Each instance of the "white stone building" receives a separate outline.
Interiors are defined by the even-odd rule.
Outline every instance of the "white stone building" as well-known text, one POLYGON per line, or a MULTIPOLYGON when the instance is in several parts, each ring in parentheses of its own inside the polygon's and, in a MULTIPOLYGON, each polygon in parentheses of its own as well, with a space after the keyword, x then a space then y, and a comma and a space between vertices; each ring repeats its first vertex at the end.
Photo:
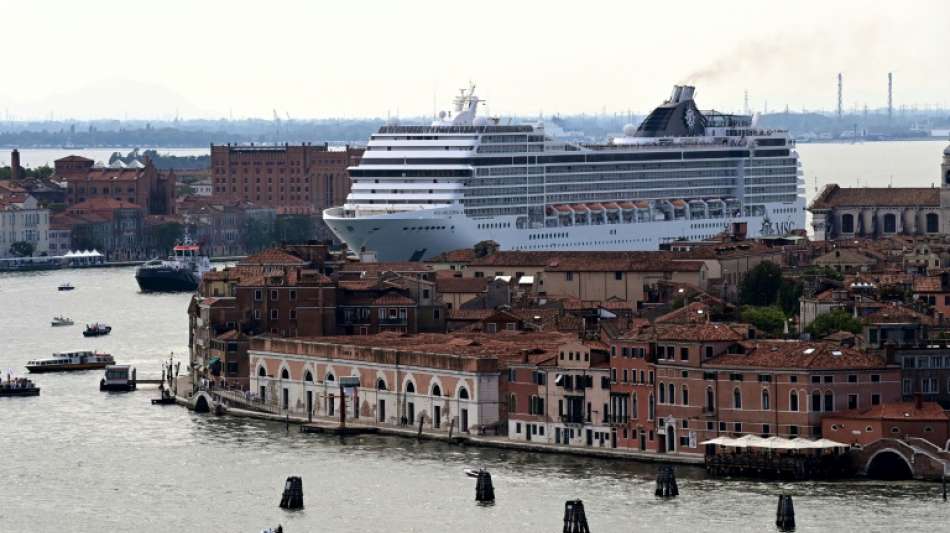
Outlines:
POLYGON ((891 235, 929 235, 950 233, 950 145, 943 152, 943 159, 940 171, 940 187, 918 188, 873 188, 869 187, 853 188, 842 188, 835 184, 828 184, 808 208, 813 215, 814 240, 828 240, 885 237, 891 235))
POLYGON ((40 208, 36 199, 29 194, 17 192, 0 194, 0 258, 12 257, 11 247, 13 243, 23 241, 31 243, 34 247, 33 255, 38 256, 49 252, 48 232, 49 228, 49 209, 40 208))

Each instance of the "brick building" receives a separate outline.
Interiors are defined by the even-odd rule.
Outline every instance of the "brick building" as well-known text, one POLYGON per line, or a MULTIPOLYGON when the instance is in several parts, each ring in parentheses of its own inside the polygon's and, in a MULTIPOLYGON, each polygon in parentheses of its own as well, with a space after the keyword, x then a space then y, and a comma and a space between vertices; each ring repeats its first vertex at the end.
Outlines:
POLYGON ((67 183, 66 203, 70 206, 97 199, 110 199, 140 206, 150 215, 170 215, 175 213, 175 199, 176 177, 173 171, 159 172, 150 159, 146 158, 145 164, 133 167, 99 167, 90 159, 74 155, 56 160, 54 173, 55 177, 67 183))
POLYGON ((330 149, 327 144, 319 145, 248 146, 228 145, 211 145, 211 154, 213 197, 235 201, 251 202, 257 205, 277 209, 279 214, 319 214, 323 209, 342 204, 350 190, 350 183, 346 168, 359 164, 363 149, 347 147, 341 150, 330 149))

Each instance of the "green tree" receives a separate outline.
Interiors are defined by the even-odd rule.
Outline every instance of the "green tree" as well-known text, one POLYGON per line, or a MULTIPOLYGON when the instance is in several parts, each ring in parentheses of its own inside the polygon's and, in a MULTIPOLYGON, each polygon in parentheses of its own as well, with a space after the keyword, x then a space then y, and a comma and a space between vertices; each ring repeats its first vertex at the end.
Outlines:
POLYGON ((275 220, 273 231, 274 240, 279 242, 292 243, 305 243, 313 239, 315 235, 313 220, 310 216, 304 215, 280 215, 275 220))
POLYGON ((175 222, 167 222, 150 227, 148 233, 150 242, 153 248, 163 254, 168 252, 176 243, 181 240, 184 233, 184 228, 182 224, 175 222))
POLYGON ((272 237, 268 225, 265 221, 255 217, 248 217, 245 221, 241 237, 243 246, 247 252, 256 252, 268 246, 273 243, 272 237))
POLYGON ((95 249, 100 251, 104 251, 104 247, 94 234, 92 226, 88 224, 76 225, 71 234, 71 247, 75 250, 91 250, 95 249))
POLYGON ((19 257, 28 257, 32 256, 35 248, 33 244, 29 242, 25 241, 17 241, 12 243, 9 250, 12 255, 19 257))
POLYGON ((740 303, 745 305, 760 306, 769 306, 775 304, 782 281, 782 273, 779 266, 769 261, 763 261, 747 273, 740 284, 740 303))
POLYGON ((742 321, 751 324, 768 335, 773 337, 779 336, 783 333, 786 318, 781 309, 775 306, 763 307, 744 306, 740 314, 742 321))
POLYGON ((492 240, 486 240, 476 243, 473 248, 475 256, 480 258, 488 256, 493 254, 497 251, 499 247, 498 243, 492 240))
POLYGON ((803 292, 803 286, 800 281, 783 278, 779 289, 777 302, 786 316, 793 316, 799 313, 800 306, 799 302, 803 292))
POLYGON ((806 331, 811 334, 813 338, 821 338, 838 331, 846 331, 857 334, 862 331, 862 323, 845 310, 835 309, 828 313, 820 315, 810 324, 806 327, 806 331))

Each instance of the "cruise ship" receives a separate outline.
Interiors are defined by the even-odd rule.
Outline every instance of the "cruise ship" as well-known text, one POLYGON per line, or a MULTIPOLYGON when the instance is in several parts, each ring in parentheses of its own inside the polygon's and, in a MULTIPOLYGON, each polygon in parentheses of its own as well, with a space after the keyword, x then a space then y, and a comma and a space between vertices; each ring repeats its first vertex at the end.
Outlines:
POLYGON ((505 125, 498 119, 477 115, 481 101, 471 85, 454 99, 454 113, 442 112, 431 125, 400 125, 390 121, 371 136, 359 165, 348 168, 353 186, 343 206, 324 210, 324 219, 333 232, 356 253, 374 253, 378 260, 422 260, 452 249, 468 248, 485 239, 497 242, 502 250, 564 250, 581 251, 656 250, 665 242, 706 239, 744 224, 748 237, 775 236, 805 228, 804 182, 798 156, 787 131, 758 127, 755 117, 700 110, 694 100, 694 86, 675 86, 669 99, 649 114, 638 127, 631 125, 602 145, 567 142, 545 133, 544 124, 505 125))

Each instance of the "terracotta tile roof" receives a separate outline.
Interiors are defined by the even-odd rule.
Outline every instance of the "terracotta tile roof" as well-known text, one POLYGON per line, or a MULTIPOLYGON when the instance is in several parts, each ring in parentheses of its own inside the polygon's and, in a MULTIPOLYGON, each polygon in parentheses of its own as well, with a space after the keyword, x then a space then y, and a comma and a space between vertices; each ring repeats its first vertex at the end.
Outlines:
POLYGON ((665 324, 655 324, 655 336, 658 341, 719 342, 737 342, 745 339, 746 335, 729 325, 722 323, 682 324, 665 324))
POLYGON ((86 211, 103 211, 119 209, 142 209, 142 207, 136 204, 112 198, 99 197, 90 199, 73 205, 68 208, 66 212, 73 213, 78 213, 86 211))
POLYGON ((378 287, 379 283, 378 279, 361 279, 357 280, 340 280, 337 282, 339 287, 343 289, 355 291, 371 290, 378 287))
POLYGON ((481 358, 496 358, 505 362, 523 362, 526 357, 532 361, 545 360, 557 354, 558 348, 564 344, 576 341, 576 335, 553 332, 513 332, 506 331, 493 334, 466 332, 445 334, 427 333, 412 335, 393 333, 383 333, 368 335, 313 337, 300 338, 296 340, 363 347, 403 350, 407 351, 481 358))
POLYGON ((480 321, 490 316, 496 312, 492 309, 451 309, 448 314, 448 320, 467 321, 480 321))
POLYGON ((301 266, 307 263, 298 257, 278 248, 271 248, 245 258, 237 264, 241 266, 248 265, 301 266))
POLYGON ((396 293, 387 293, 375 299, 372 303, 375 305, 385 305, 408 306, 413 306, 417 303, 410 298, 396 293))
POLYGON ((895 207, 940 206, 940 188, 872 188, 868 187, 854 188, 842 188, 835 184, 827 185, 808 209, 828 209, 842 207, 854 207, 877 206, 895 207))
POLYGON ((920 276, 915 278, 913 284, 913 291, 918 293, 923 292, 939 293, 944 292, 942 287, 941 278, 938 276, 920 276))
POLYGON ((424 263, 416 262, 380 262, 376 263, 362 262, 352 262, 343 264, 339 270, 343 272, 364 272, 373 274, 390 271, 395 272, 411 272, 415 273, 422 272, 432 272, 432 267, 424 263))
POLYGON ((740 368, 799 369, 841 369, 886 368, 885 358, 870 353, 843 347, 835 343, 787 341, 763 341, 748 341, 754 348, 747 354, 724 354, 708 360, 705 365, 711 367, 740 368))
POLYGON ((813 261, 817 264, 828 263, 861 264, 872 264, 877 261, 873 258, 869 257, 865 254, 850 248, 837 248, 829 252, 820 256, 813 261))
POLYGON ((475 258, 475 251, 471 248, 465 248, 461 249, 448 251, 430 258, 424 261, 428 263, 467 263, 471 261, 475 258))
POLYGON ((440 293, 480 293, 485 291, 487 286, 491 280, 485 277, 479 278, 438 277, 436 280, 436 290, 440 293))
POLYGON ((890 420, 913 420, 946 421, 950 419, 938 402, 924 402, 918 407, 915 402, 900 402, 896 403, 880 404, 860 413, 848 416, 852 418, 890 420))
POLYGON ((928 325, 935 325, 935 320, 931 317, 904 306, 896 305, 889 305, 881 308, 864 318, 865 323, 878 325, 883 324, 904 324, 908 323, 928 325))
POLYGON ((54 161, 54 163, 61 162, 94 162, 93 160, 88 158, 76 155, 71 155, 60 158, 54 161))
POLYGON ((709 322, 710 310, 709 306, 702 302, 693 302, 687 305, 660 316, 655 319, 656 324, 669 323, 683 323, 687 324, 696 323, 709 322))
POLYGON ((246 338, 246 336, 238 330, 232 329, 219 335, 215 337, 215 340, 223 341, 232 340, 240 340, 246 338))

